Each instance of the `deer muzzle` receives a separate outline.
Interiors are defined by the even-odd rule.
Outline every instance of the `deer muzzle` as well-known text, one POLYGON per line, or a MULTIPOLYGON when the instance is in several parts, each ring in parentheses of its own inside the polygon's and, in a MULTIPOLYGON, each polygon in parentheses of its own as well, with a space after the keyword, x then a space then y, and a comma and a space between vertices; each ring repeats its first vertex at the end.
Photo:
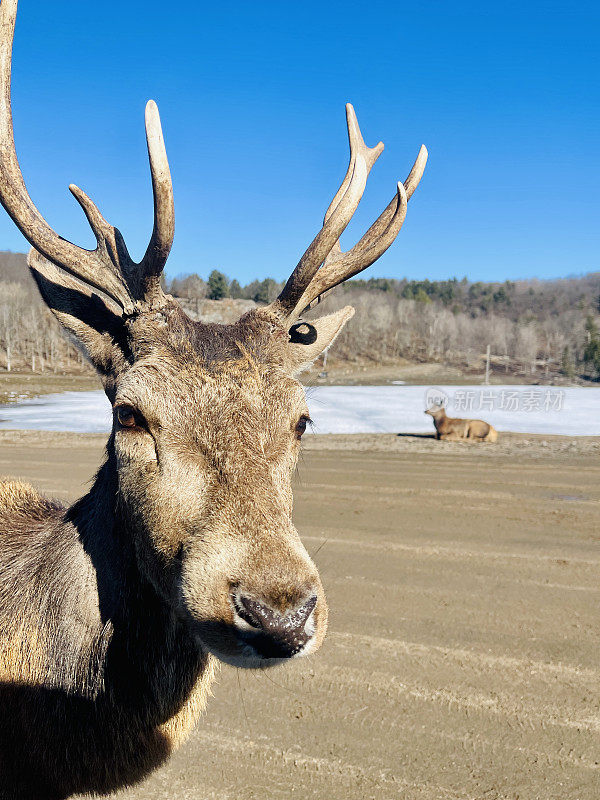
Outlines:
POLYGON ((315 613, 318 597, 314 590, 301 603, 282 610, 276 609, 259 599, 238 588, 231 595, 234 612, 234 624, 239 640, 256 652, 259 657, 270 659, 287 659, 311 650, 316 634, 315 613))

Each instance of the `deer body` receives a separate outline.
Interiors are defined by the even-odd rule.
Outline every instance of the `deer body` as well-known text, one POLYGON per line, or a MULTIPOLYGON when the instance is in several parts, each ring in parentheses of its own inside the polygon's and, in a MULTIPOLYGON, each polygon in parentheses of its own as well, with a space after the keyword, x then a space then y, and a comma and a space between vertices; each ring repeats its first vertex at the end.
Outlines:
POLYGON ((467 439, 475 441, 496 442, 498 435, 494 427, 482 420, 459 418, 450 418, 446 416, 445 408, 436 408, 428 409, 425 413, 432 416, 436 430, 437 439, 450 440, 463 440, 467 439))
POLYGON ((29 487, 7 483, 0 484, 0 677, 0 706, 4 722, 0 729, 0 799, 57 800, 88 791, 108 792, 138 780, 165 760, 195 723, 205 704, 214 673, 214 658, 199 648, 192 631, 139 573, 129 544, 132 535, 118 518, 113 481, 107 461, 90 493, 68 511, 46 500, 29 487))
POLYGON ((15 152, 10 101, 11 51, 18 0, 0 0, 0 202, 32 246, 28 262, 43 299, 98 372, 114 414, 105 460, 89 493, 68 509, 41 497, 28 485, 0 481, 0 800, 61 800, 81 791, 102 794, 139 780, 163 761, 195 723, 206 702, 216 659, 244 668, 268 666, 317 651, 326 633, 328 612, 321 580, 293 525, 291 479, 309 417, 304 391, 295 376, 330 345, 354 312, 350 307, 306 324, 300 316, 323 293, 369 266, 391 245, 402 227, 409 199, 422 177, 427 155, 424 147, 387 208, 352 249, 343 253, 338 242, 362 196, 370 170, 384 146, 366 147, 352 106, 346 106, 351 156, 346 176, 326 212, 323 224, 274 304, 249 312, 233 325, 194 323, 161 288, 160 280, 174 237, 173 191, 158 111, 152 100, 146 107, 146 130, 154 199, 154 227, 146 253, 138 264, 131 259, 121 235, 77 186, 70 187, 94 231, 98 246, 91 252, 68 242, 51 229, 29 197, 15 152))

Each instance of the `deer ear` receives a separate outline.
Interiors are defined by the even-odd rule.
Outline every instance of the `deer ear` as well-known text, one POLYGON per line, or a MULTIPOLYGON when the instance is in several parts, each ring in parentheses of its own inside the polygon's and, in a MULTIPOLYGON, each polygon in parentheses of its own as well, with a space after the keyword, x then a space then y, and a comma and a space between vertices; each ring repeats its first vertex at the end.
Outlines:
POLYGON ((295 374, 307 369, 322 352, 332 344, 345 324, 355 313, 354 308, 347 306, 339 311, 310 322, 301 322, 291 327, 289 333, 290 339, 288 347, 291 372, 295 374))
POLYGON ((129 351, 125 325, 119 309, 108 300, 102 298, 89 286, 58 267, 35 250, 31 249, 28 256, 28 264, 43 299, 60 323, 74 339, 75 343, 104 379, 105 384, 116 372, 125 359, 129 351))

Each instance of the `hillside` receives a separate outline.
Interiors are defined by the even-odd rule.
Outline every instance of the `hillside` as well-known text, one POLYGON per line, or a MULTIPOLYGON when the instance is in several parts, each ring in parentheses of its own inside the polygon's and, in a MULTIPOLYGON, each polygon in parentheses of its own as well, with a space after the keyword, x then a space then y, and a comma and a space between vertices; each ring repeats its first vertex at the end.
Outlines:
MULTIPOLYGON (((347 365, 347 369, 413 364, 439 364, 454 368, 461 374, 481 374, 486 347, 490 345, 492 374, 535 380, 571 381, 596 380, 600 372, 600 272, 583 276, 544 281, 534 280, 487 283, 453 279, 445 281, 414 281, 390 279, 353 280, 337 288, 309 317, 352 304, 357 314, 332 347, 330 365, 347 365)), ((26 266, 25 254, 0 252, 0 369, 63 372, 80 372, 88 369, 78 351, 64 339, 56 322, 43 306, 26 266)), ((173 279, 166 286, 192 317, 209 321, 231 322, 251 307, 275 299, 282 285, 269 278, 243 286, 214 269, 205 281, 196 273, 173 279)))

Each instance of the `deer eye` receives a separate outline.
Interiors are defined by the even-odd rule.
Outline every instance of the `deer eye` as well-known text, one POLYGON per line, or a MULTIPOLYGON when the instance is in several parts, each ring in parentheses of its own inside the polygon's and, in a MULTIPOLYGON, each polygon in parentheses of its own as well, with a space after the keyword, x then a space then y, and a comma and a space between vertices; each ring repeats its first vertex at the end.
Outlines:
POLYGON ((132 428, 139 425, 138 416, 133 408, 128 405, 117 406, 116 413, 118 422, 123 427, 132 428))
POLYGON ((307 426, 310 422, 310 418, 303 414, 298 421, 295 427, 296 437, 299 441, 304 433, 305 433, 307 426))

